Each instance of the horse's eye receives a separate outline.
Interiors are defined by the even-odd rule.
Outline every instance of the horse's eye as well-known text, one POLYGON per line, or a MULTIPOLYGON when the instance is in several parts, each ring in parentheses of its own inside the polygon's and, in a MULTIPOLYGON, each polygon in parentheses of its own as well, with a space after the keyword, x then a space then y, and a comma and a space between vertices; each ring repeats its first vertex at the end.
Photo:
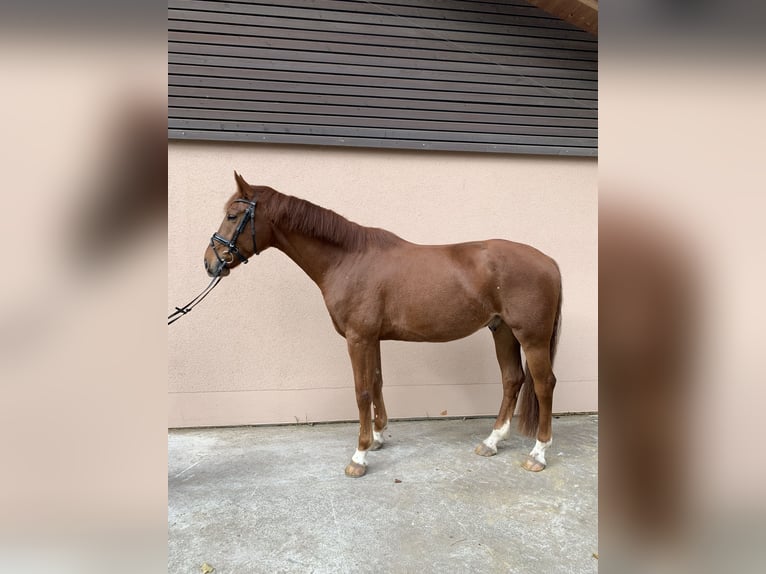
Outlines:
POLYGON ((227 217, 228 220, 234 220, 238 217, 234 214, 228 214, 227 217))

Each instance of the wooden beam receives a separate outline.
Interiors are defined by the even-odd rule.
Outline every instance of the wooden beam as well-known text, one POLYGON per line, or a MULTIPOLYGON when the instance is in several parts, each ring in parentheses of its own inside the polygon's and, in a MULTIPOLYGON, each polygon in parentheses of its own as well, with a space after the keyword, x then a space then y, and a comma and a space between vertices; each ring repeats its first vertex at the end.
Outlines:
POLYGON ((598 36, 598 0, 527 0, 527 2, 593 35, 598 36))

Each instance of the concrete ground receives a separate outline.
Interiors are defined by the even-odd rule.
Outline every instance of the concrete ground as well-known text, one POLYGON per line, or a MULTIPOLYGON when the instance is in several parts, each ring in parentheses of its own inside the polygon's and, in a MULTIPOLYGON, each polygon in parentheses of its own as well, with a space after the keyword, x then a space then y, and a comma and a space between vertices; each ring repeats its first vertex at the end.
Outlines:
POLYGON ((392 421, 384 434, 387 442, 382 450, 368 454, 368 475, 359 479, 346 478, 343 471, 356 446, 357 423, 181 430, 168 432, 168 573, 203 573, 203 563, 212 566, 218 574, 367 572, 374 573, 447 573, 526 572, 539 574, 597 572, 597 441, 598 419, 596 415, 560 416, 553 421, 553 446, 547 451, 548 468, 539 474, 525 471, 519 464, 535 442, 514 432, 493 458, 475 456, 473 449, 491 430, 493 419, 392 421))

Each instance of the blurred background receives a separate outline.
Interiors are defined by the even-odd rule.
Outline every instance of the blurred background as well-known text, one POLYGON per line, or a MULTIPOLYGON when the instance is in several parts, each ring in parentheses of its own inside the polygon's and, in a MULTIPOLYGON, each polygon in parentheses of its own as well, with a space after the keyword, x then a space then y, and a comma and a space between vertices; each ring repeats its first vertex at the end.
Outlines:
MULTIPOLYGON (((6 271, 0 294, 0 380, 2 384, 0 503, 0 561, 12 571, 43 572, 165 571, 166 520, 166 333, 163 321, 166 304, 166 58, 165 5, 83 2, 4 2, 0 8, 2 229, 6 271)), ((762 369, 766 183, 763 136, 765 132, 764 5, 756 1, 621 1, 600 9, 600 383, 601 439, 600 478, 601 568, 616 572, 761 572, 764 564, 766 465, 759 422, 766 394, 762 369)))
POLYGON ((2 169, 1 226, 7 271, 0 287, 0 381, 2 388, 0 427, 0 564, 14 572, 95 572, 164 571, 166 567, 166 341, 165 332, 166 208, 166 54, 165 7, 145 2, 29 2, 0 4, 0 165, 2 169))
POLYGON ((762 2, 623 2, 600 6, 599 304, 600 442, 600 567, 609 572, 761 572, 766 562, 762 543, 766 529, 766 462, 759 444, 763 431, 758 424, 766 395, 761 367, 763 310, 761 300, 766 287, 763 255, 766 176, 763 168, 766 88, 762 2))

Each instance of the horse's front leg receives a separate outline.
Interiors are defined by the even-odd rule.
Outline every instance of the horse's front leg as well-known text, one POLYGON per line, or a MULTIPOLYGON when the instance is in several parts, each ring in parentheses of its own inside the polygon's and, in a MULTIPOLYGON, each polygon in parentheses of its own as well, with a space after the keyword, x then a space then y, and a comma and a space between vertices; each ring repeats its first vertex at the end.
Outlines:
POLYGON ((352 364, 355 386, 356 398, 359 411, 360 428, 357 449, 345 470, 346 475, 350 477, 362 477, 366 472, 367 465, 366 456, 373 443, 371 407, 376 378, 380 377, 379 341, 347 334, 348 349, 352 364))
POLYGON ((380 351, 380 343, 378 342, 376 346, 376 360, 377 362, 374 374, 373 391, 373 395, 372 399, 373 405, 374 424, 373 429, 373 443, 370 450, 379 450, 384 444, 383 433, 387 425, 388 420, 382 393, 382 377, 380 351))

